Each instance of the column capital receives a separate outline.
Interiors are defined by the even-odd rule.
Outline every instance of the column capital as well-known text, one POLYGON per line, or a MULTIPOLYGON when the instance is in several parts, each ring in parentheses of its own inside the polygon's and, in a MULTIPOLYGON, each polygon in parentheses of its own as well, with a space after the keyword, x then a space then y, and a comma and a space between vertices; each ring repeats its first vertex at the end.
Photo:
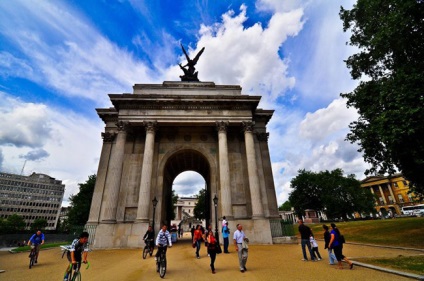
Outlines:
POLYGON ((216 125, 218 132, 226 132, 228 127, 229 123, 228 121, 216 121, 216 125))
POLYGON ((257 134, 257 139, 260 141, 268 141, 269 133, 257 133, 256 136, 257 134))
POLYGON ((145 127, 146 132, 155 132, 157 129, 157 122, 155 121, 143 121, 143 124, 145 127))
POLYGON ((118 129, 118 131, 126 131, 128 129, 129 123, 127 122, 121 121, 117 121, 119 122, 115 123, 118 129))
POLYGON ((109 142, 113 142, 116 136, 116 133, 112 132, 103 132, 105 133, 101 133, 101 137, 103 138, 103 142, 105 143, 109 142))
POLYGON ((255 122, 251 121, 243 121, 242 123, 243 131, 246 132, 253 132, 254 128, 255 122))

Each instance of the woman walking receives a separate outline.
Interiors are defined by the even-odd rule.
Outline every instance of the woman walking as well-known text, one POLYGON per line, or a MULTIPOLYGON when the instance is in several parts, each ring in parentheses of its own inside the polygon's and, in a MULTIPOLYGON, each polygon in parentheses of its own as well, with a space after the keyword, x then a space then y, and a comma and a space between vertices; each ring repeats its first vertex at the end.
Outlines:
POLYGON ((211 262, 210 265, 212 272, 212 274, 215 274, 215 267, 214 265, 216 257, 217 241, 212 231, 210 231, 207 238, 208 245, 207 248, 208 253, 210 257, 211 262))
POLYGON ((333 252, 333 249, 329 247, 329 243, 331 239, 331 234, 330 234, 328 226, 324 225, 323 224, 323 229, 325 230, 324 234, 324 238, 325 244, 324 248, 327 249, 329 258, 329 263, 330 265, 334 265, 337 259, 333 252))
POLYGON ((197 259, 200 259, 200 257, 199 253, 201 245, 202 237, 202 233, 201 226, 199 225, 197 225, 197 227, 195 231, 194 230, 193 239, 193 244, 195 244, 196 248, 196 255, 197 259))
POLYGON ((353 263, 346 258, 342 253, 342 250, 343 246, 339 239, 341 235, 340 232, 334 223, 331 223, 332 232, 330 233, 331 237, 328 247, 334 249, 334 253, 338 262, 338 266, 337 269, 343 269, 342 260, 346 261, 349 265, 350 269, 354 268, 353 267, 353 263))

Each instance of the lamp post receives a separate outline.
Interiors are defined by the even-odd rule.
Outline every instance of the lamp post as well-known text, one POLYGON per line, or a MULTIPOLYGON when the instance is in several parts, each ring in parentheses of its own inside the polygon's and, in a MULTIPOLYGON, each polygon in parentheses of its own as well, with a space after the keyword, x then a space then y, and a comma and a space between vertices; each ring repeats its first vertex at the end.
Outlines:
POLYGON ((218 242, 219 243, 218 225, 217 206, 218 202, 218 198, 215 193, 215 195, 213 199, 215 210, 215 235, 216 239, 218 242))
POLYGON ((153 207, 153 216, 152 225, 153 233, 155 233, 155 212, 156 206, 158 202, 157 198, 156 200, 156 195, 152 201, 153 207))

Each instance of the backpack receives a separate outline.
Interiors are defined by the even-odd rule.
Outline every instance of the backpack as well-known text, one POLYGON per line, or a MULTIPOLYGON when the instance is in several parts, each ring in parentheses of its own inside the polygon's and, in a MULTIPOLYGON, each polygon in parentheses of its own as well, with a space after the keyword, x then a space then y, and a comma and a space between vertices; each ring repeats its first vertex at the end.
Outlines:
POLYGON ((346 243, 345 239, 343 235, 340 235, 338 241, 342 244, 346 243))

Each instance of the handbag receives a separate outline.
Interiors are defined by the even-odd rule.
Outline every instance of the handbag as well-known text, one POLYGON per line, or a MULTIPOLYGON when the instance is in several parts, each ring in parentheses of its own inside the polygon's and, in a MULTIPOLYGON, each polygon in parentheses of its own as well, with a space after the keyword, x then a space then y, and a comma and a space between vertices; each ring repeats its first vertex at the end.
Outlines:
POLYGON ((222 253, 222 251, 221 247, 219 243, 216 243, 216 253, 218 254, 222 253))
POLYGON ((192 245, 193 248, 196 248, 196 242, 193 242, 192 245))

